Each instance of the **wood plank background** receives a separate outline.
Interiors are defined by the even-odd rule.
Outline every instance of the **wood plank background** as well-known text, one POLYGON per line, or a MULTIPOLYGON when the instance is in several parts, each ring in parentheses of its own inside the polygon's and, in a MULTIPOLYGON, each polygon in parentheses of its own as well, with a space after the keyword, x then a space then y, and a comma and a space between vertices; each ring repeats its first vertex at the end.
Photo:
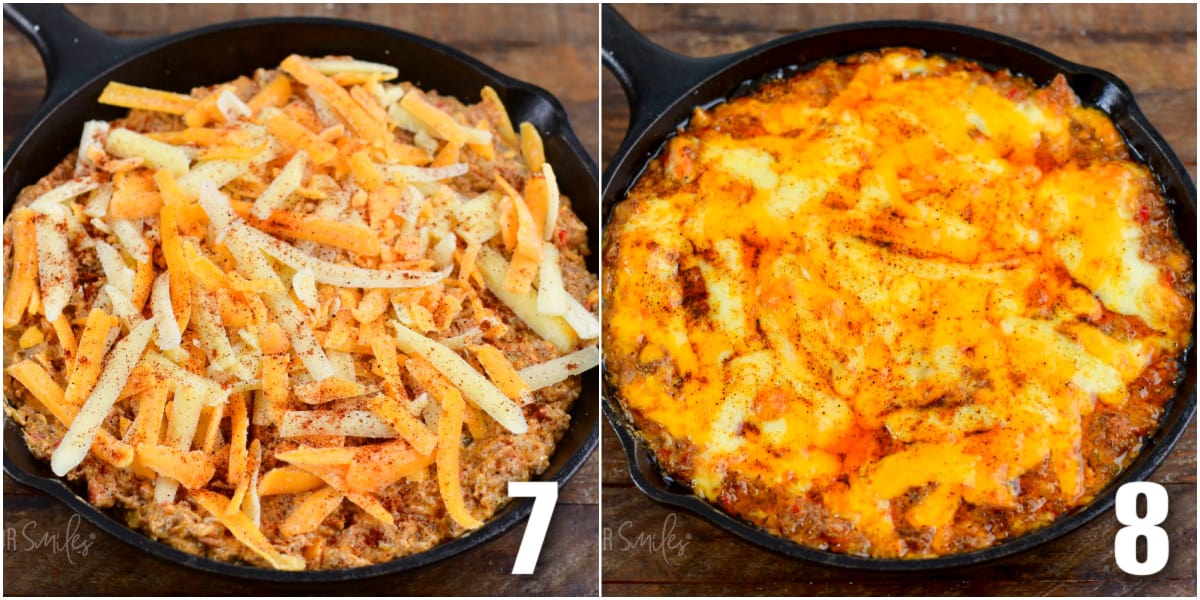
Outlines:
MULTIPOLYGON (((5 543, 2 591, 6 594, 90 595, 255 594, 422 595, 595 595, 598 590, 598 452, 561 492, 535 576, 512 576, 510 572, 524 529, 522 524, 495 540, 450 559, 413 572, 334 586, 286 586, 258 584, 201 573, 147 556, 93 528, 55 500, 5 477, 3 494, 5 543), (62 548, 66 542, 74 547, 71 553, 62 548)), ((448 44, 509 75, 547 89, 565 105, 576 133, 595 159, 598 148, 598 15, 596 5, 565 6, 316 4, 296 5, 185 5, 152 3, 125 5, 71 5, 72 12, 97 29, 118 37, 161 35, 230 20, 283 15, 337 17, 385 25, 412 32, 448 44)), ((41 101, 45 80, 41 62, 34 46, 6 22, 4 26, 4 145, 20 132, 41 101)))
MULTIPOLYGON (((977 567, 911 575, 902 575, 829 568, 775 555, 732 536, 689 513, 662 507, 634 489, 616 437, 606 426, 602 444, 602 593, 606 595, 953 595, 1196 595, 1196 426, 1194 421, 1177 448, 1151 479, 1166 486, 1171 500, 1170 516, 1163 526, 1172 538, 1172 553, 1166 569, 1151 577, 1125 576, 1115 565, 1111 545, 1119 525, 1111 513, 1050 544, 1024 554, 977 567)), ((1130 85, 1140 106, 1185 163, 1194 180, 1196 175, 1196 5, 877 5, 833 4, 825 5, 618 5, 618 12, 653 41, 677 52, 700 57, 740 50, 791 33, 832 24, 878 19, 925 19, 969 25, 1016 37, 1073 61, 1109 70, 1130 85)), ((602 75, 602 155, 606 163, 618 147, 628 121, 628 108, 617 80, 605 70, 602 75)))

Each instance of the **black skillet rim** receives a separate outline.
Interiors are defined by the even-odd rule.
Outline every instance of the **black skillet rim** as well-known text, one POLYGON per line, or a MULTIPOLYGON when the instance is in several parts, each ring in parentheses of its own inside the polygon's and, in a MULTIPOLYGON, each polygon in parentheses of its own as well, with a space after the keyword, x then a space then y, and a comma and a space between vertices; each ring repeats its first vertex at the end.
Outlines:
MULTIPOLYGON (((1196 412, 1194 337, 1179 359, 1183 375, 1174 395, 1165 405, 1158 429, 1150 435, 1135 461, 1095 495, 1091 502, 1067 513, 1041 528, 981 550, 932 558, 910 559, 877 559, 819 550, 766 532, 705 502, 683 485, 664 474, 621 402, 602 360, 603 410, 625 453, 630 475, 641 492, 659 503, 686 509, 732 534, 775 553, 836 567, 877 571, 912 572, 970 566, 1014 555, 1068 534, 1112 508, 1118 486, 1126 482, 1143 480, 1160 466, 1184 432, 1196 412)), ((888 20, 839 24, 785 36, 737 53, 693 85, 690 92, 667 103, 672 109, 719 74, 774 49, 818 37, 883 28, 900 28, 929 33, 955 32, 1025 53, 1069 76, 1091 75, 1117 90, 1108 107, 1098 107, 1116 123, 1114 109, 1126 110, 1132 124, 1140 126, 1141 132, 1118 128, 1136 159, 1146 165, 1165 188, 1164 178, 1177 175, 1186 191, 1185 198, 1165 196, 1169 207, 1179 202, 1196 209, 1196 189, 1181 161, 1137 106, 1131 90, 1121 79, 1105 71, 1071 62, 1017 39, 976 28, 936 22, 912 20, 888 20), (1150 150, 1166 160, 1172 173, 1163 173, 1149 166, 1147 157, 1131 145, 1130 134, 1144 135, 1150 143, 1150 150)), ((606 234, 613 210, 640 177, 646 166, 660 154, 662 148, 674 134, 674 129, 651 144, 653 149, 641 164, 627 164, 635 144, 623 146, 610 161, 605 177, 603 220, 606 234), (610 184, 618 173, 637 169, 623 190, 614 190, 610 184)), ((868 45, 840 55, 828 56, 798 65, 785 65, 741 83, 721 95, 698 94, 701 100, 691 105, 711 106, 737 96, 769 79, 781 68, 790 75, 809 70, 818 63, 897 44, 868 45)), ((994 70, 1006 67, 958 53, 929 52, 938 55, 968 60, 994 70)), ((1195 281, 1196 247, 1180 237, 1177 214, 1172 215, 1177 236, 1192 254, 1192 276, 1195 281)), ((641 131, 628 131, 627 139, 645 135, 645 131, 659 126, 664 115, 658 115, 641 131)), ((686 126, 686 118, 675 127, 686 126)))
MULTIPOLYGON (((207 572, 239 578, 282 583, 326 583, 347 582, 403 572, 431 564, 461 553, 502 535, 528 516, 532 508, 532 500, 515 497, 479 530, 439 544, 425 551, 371 566, 336 570, 300 571, 281 571, 220 561, 183 552, 125 525, 107 512, 94 506, 78 495, 63 480, 30 473, 11 458, 10 451, 21 452, 37 464, 24 442, 22 428, 5 416, 4 472, 15 480, 46 493, 62 502, 91 523, 115 538, 162 560, 207 572)), ((553 133, 563 137, 569 149, 582 164, 594 183, 599 173, 596 164, 575 135, 564 108, 556 97, 540 87, 513 78, 452 47, 402 30, 349 20, 317 17, 268 17, 213 24, 146 41, 145 45, 85 81, 81 88, 132 62, 142 60, 172 45, 209 34, 264 27, 303 25, 344 28, 404 39, 437 52, 476 71, 497 86, 530 93, 550 107, 552 120, 559 126, 553 133)), ((599 444, 599 418, 577 449, 548 480, 546 472, 532 480, 556 481, 561 489, 588 459, 599 444)), ((50 116, 79 93, 78 89, 57 100, 54 106, 42 106, 37 116, 5 151, 4 168, 6 173, 11 162, 50 116)), ((5 190, 5 195, 15 199, 16 190, 5 190)))

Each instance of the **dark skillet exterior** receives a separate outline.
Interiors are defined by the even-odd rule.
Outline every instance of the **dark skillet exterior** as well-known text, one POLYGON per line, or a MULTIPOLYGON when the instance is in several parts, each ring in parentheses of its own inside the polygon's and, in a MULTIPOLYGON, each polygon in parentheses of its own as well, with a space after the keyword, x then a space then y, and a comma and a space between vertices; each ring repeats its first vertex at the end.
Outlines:
MULTIPOLYGON (((256 67, 274 67, 290 53, 313 55, 339 54, 397 66, 403 80, 472 102, 485 84, 495 88, 514 122, 531 121, 542 134, 547 158, 555 166, 560 186, 589 230, 589 270, 598 272, 599 243, 596 166, 573 133, 562 105, 545 90, 507 77, 459 51, 418 36, 377 25, 323 18, 271 18, 219 24, 157 39, 115 40, 95 31, 60 7, 4 5, 5 16, 34 42, 46 63, 48 84, 45 103, 22 134, 4 152, 4 215, 9 212, 19 190, 36 182, 77 147, 81 128, 86 119, 117 119, 127 111, 95 103, 108 80, 184 92, 195 86, 214 84, 250 74, 256 67)), ((162 559, 217 574, 275 582, 343 582, 409 570, 442 560, 499 536, 527 517, 533 504, 527 499, 515 499, 479 530, 421 553, 369 567, 328 571, 283 572, 212 560, 182 552, 127 527, 117 515, 95 508, 29 452, 19 426, 5 418, 4 435, 4 472, 18 481, 56 497, 98 527, 117 538, 162 559)), ((539 479, 564 485, 596 448, 599 436, 599 383, 594 371, 584 374, 583 391, 571 410, 571 424, 539 479)))
MULTIPOLYGON (((1112 119, 1136 157, 1148 165, 1158 178, 1180 238, 1193 257, 1192 278, 1196 278, 1196 188, 1180 161, 1138 108, 1128 87, 1111 73, 1073 63, 1015 39, 967 27, 922 21, 881 21, 832 26, 785 37, 730 55, 699 59, 678 55, 653 44, 630 26, 610 5, 602 10, 602 53, 605 65, 618 77, 631 106, 630 129, 604 173, 603 214, 607 227, 613 210, 669 137, 684 124, 694 106, 710 106, 751 91, 762 81, 808 70, 825 61, 885 47, 908 46, 938 54, 972 60, 994 70, 1008 69, 1044 86, 1061 72, 1084 104, 1099 108, 1112 119)), ((884 571, 918 571, 974 565, 1025 551, 1067 534, 1112 508, 1117 488, 1125 482, 1146 480, 1168 455, 1196 411, 1195 339, 1182 356, 1184 377, 1173 399, 1166 406, 1158 430, 1148 439, 1139 457, 1088 504, 1064 515, 1046 527, 982 550, 928 559, 875 559, 817 550, 765 532, 723 512, 694 495, 689 488, 664 475, 608 382, 604 386, 604 411, 624 449, 632 477, 639 490, 656 501, 688 510, 733 534, 774 552, 833 566, 884 571)))

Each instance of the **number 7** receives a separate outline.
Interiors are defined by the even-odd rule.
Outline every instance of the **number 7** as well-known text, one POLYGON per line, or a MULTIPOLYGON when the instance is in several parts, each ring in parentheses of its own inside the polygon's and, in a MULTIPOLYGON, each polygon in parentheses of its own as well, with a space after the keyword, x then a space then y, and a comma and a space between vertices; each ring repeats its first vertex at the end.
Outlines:
POLYGON ((513 575, 526 575, 533 574, 558 497, 558 487, 556 482, 508 482, 508 493, 510 497, 533 497, 534 501, 530 517, 521 542, 512 571, 513 575))

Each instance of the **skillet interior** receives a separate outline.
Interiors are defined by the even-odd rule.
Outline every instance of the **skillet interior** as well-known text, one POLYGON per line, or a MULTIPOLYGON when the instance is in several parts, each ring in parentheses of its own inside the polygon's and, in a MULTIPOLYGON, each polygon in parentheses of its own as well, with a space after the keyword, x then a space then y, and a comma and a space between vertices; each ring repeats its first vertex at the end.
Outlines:
MULTIPOLYGON (((681 60, 679 72, 696 72, 699 65, 710 64, 710 69, 691 81, 674 76, 678 97, 660 100, 662 108, 643 130, 630 132, 605 173, 603 208, 606 227, 615 207, 676 129, 684 125, 694 106, 710 106, 750 92, 765 79, 809 70, 821 62, 890 46, 910 46, 932 53, 972 60, 990 69, 1008 69, 1043 86, 1059 73, 1066 75, 1069 84, 1085 105, 1096 106, 1110 116, 1131 149, 1157 176, 1174 219, 1177 234, 1193 257, 1192 278, 1196 277, 1196 190, 1183 165, 1139 110, 1129 88, 1112 74, 1072 63, 1014 39, 971 28, 930 22, 888 21, 833 26, 787 37, 729 56, 697 60, 674 56, 659 47, 657 60, 681 60)), ((1184 378, 1172 401, 1167 404, 1158 429, 1136 460, 1097 495, 1093 502, 1064 515, 1045 528, 983 550, 931 559, 905 560, 864 558, 820 551, 766 533, 722 512, 697 497, 686 487, 664 477, 615 395, 615 387, 606 383, 604 409, 624 447, 636 486, 656 501, 688 509, 732 533, 761 546, 786 555, 837 566, 878 570, 909 571, 970 565, 1014 554, 1064 535, 1112 508, 1117 488, 1125 482, 1144 480, 1161 464, 1190 421, 1196 410, 1195 339, 1182 357, 1184 378)), ((631 107, 635 126, 640 106, 631 107)), ((670 71, 659 74, 671 82, 670 71)))
MULTIPOLYGON (((548 160, 554 164, 561 188, 573 201, 572 207, 584 223, 598 224, 596 165, 575 137, 560 102, 542 89, 514 80, 451 48, 407 33, 373 25, 328 19, 304 18, 273 18, 211 26, 154 41, 128 59, 117 62, 46 112, 6 150, 4 176, 4 215, 11 209, 18 192, 47 173, 78 145, 79 133, 85 120, 119 118, 125 110, 95 103, 102 89, 111 80, 187 93, 191 87, 228 81, 259 67, 274 67, 291 52, 310 55, 344 54, 397 66, 401 79, 474 103, 485 84, 495 88, 514 122, 531 121, 542 134, 548 160)), ((426 552, 375 566, 334 571, 283 572, 214 561, 175 550, 125 526, 119 519, 94 507, 52 474, 48 466, 34 458, 25 444, 19 427, 6 418, 4 469, 13 478, 54 495, 100 528, 126 542, 172 562, 227 575, 283 582, 345 581, 407 570, 441 560, 500 535, 530 514, 531 500, 516 499, 498 513, 486 526, 469 535, 439 545, 426 552)), ((594 371, 584 375, 583 391, 571 410, 571 424, 539 480, 565 483, 591 454, 599 438, 599 383, 594 371)), ((593 225, 589 230, 589 270, 598 272, 599 231, 593 225)))

